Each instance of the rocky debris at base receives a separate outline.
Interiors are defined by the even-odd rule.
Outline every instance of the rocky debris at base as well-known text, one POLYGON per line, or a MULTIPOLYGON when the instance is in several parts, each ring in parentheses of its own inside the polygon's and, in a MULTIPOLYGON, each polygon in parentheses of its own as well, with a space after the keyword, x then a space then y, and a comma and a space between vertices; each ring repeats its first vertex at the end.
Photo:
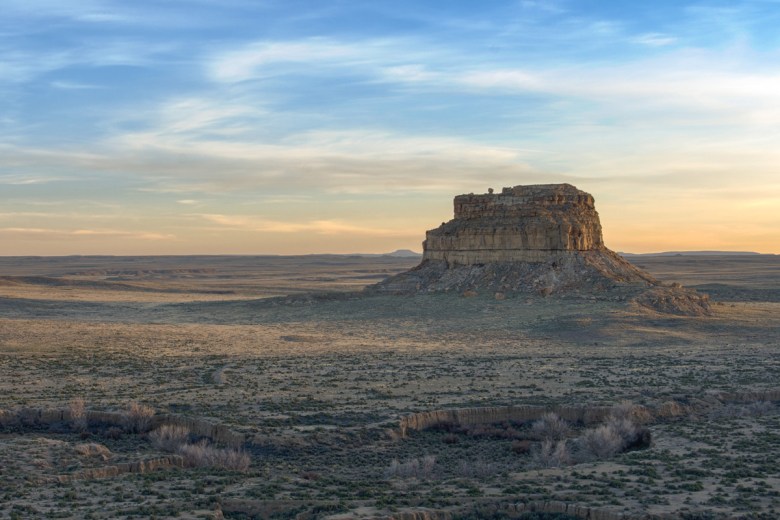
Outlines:
POLYGON ((673 284, 672 286, 654 287, 639 294, 633 301, 640 306, 662 313, 690 316, 706 316, 711 315, 711 309, 709 296, 681 286, 673 284))
POLYGON ((443 292, 454 292, 463 293, 467 291, 509 294, 522 293, 544 296, 579 293, 586 295, 596 294, 620 287, 636 286, 643 287, 655 286, 659 283, 611 251, 599 252, 586 251, 578 254, 561 254, 544 262, 501 262, 463 266, 449 267, 445 262, 428 260, 411 270, 395 276, 367 289, 371 292, 398 294, 443 292))

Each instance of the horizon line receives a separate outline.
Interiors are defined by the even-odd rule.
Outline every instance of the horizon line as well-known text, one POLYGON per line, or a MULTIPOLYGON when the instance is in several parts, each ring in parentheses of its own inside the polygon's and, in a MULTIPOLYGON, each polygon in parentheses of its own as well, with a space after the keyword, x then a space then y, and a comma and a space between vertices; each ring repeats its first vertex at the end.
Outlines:
MULTIPOLYGON (((314 256, 391 256, 400 251, 414 253, 406 258, 422 257, 423 253, 410 250, 398 250, 383 253, 356 252, 348 253, 316 252, 291 254, 279 253, 201 253, 167 254, 104 254, 100 253, 92 254, 54 254, 50 255, 32 254, 0 254, 0 258, 84 258, 107 257, 112 258, 135 257, 146 257, 150 258, 161 257, 223 257, 227 256, 236 257, 291 257, 314 256)), ((628 255, 635 256, 653 256, 679 254, 684 255, 732 255, 736 256, 745 255, 755 255, 778 256, 780 253, 736 250, 671 250, 651 252, 637 253, 621 251, 615 253, 622 256, 628 255)), ((397 254, 396 258, 405 258, 397 254)))

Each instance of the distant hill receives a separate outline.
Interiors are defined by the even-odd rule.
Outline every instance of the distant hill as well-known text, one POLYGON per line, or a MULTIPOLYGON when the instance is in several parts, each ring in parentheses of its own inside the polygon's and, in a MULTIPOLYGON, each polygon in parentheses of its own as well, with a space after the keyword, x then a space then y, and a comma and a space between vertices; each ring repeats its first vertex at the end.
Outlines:
POLYGON ((748 256, 759 255, 762 253, 753 252, 731 251, 671 251, 669 252, 647 253, 630 253, 620 252, 619 255, 626 257, 649 256, 699 256, 703 255, 710 256, 748 256))
POLYGON ((413 251, 406 249, 401 249, 388 253, 364 253, 342 254, 336 254, 331 256, 365 257, 379 257, 402 258, 421 258, 423 253, 417 253, 413 251))
POLYGON ((423 256, 421 253, 417 253, 411 250, 407 249, 400 249, 393 252, 381 255, 381 256, 398 257, 404 257, 415 258, 423 256))

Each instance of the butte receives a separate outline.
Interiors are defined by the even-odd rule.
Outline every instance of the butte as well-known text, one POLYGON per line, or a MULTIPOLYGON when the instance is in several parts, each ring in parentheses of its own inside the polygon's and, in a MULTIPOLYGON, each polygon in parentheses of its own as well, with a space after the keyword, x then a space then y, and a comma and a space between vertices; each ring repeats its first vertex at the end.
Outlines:
POLYGON ((569 184, 546 184, 508 187, 497 193, 459 195, 454 198, 454 218, 435 229, 427 231, 423 246, 423 260, 418 266, 367 288, 369 294, 407 294, 451 292, 467 295, 488 294, 503 298, 519 295, 535 295, 547 297, 603 299, 634 302, 657 311, 676 314, 705 315, 710 313, 708 298, 678 284, 665 285, 605 246, 599 216, 596 210, 593 196, 569 184))

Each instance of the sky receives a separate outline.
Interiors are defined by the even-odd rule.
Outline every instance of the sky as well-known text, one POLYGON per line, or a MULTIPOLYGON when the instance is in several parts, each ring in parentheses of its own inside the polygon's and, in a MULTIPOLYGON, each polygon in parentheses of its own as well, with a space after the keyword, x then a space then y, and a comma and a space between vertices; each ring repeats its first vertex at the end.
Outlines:
POLYGON ((0 255, 143 254, 282 254, 384 252, 405 248, 420 251, 424 232, 452 218, 452 196, 523 184, 568 182, 594 195, 608 248, 635 253, 675 250, 733 250, 780 254, 780 0, 720 1, 502 0, 460 1, 446 0, 0 0, 0 255))

